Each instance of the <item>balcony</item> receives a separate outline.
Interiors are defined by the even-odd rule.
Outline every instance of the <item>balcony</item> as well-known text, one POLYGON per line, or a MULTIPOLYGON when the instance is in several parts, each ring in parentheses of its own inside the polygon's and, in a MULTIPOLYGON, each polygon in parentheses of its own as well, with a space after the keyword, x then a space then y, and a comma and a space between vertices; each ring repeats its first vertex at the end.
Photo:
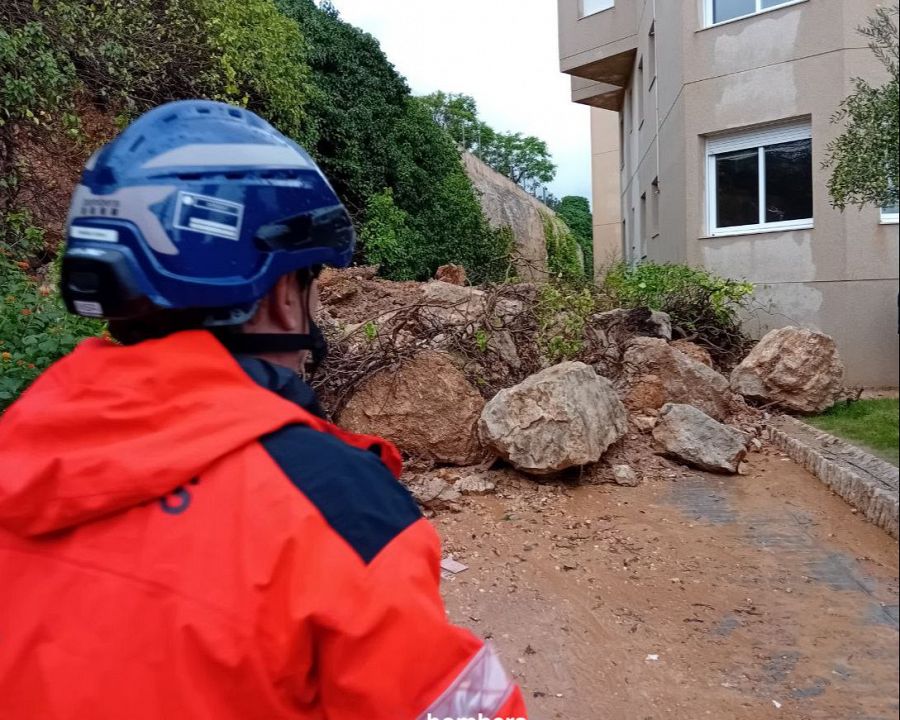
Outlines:
POLYGON ((631 74, 637 49, 637 0, 616 0, 611 8, 583 16, 583 0, 558 0, 560 68, 562 72, 573 76, 572 101, 618 111, 631 74))

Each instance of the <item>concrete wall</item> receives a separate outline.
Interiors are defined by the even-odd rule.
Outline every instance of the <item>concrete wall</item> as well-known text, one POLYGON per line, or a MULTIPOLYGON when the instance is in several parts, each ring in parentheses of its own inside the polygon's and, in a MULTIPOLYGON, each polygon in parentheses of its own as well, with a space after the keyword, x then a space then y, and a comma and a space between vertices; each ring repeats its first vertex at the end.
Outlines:
POLYGON ((617 113, 600 109, 591 109, 592 172, 592 196, 594 276, 600 278, 604 273, 606 268, 623 258, 621 200, 619 168, 620 158, 619 121, 617 113))
MULTIPOLYGON (((565 20, 577 0, 560 0, 561 49, 571 54, 563 65, 574 66, 574 58, 603 57, 623 34, 633 46, 632 68, 620 98, 622 163, 619 182, 626 258, 701 264, 723 275, 748 279, 758 285, 758 300, 768 307, 750 327, 759 332, 779 325, 796 324, 818 328, 834 336, 848 367, 848 382, 868 386, 898 385, 897 299, 898 285, 898 225, 881 225, 878 209, 849 210, 842 214, 830 207, 826 171, 819 170, 827 145, 840 131, 829 119, 841 100, 852 90, 852 77, 861 76, 879 83, 885 73, 855 30, 875 9, 879 0, 811 0, 714 27, 703 27, 702 0, 681 3, 664 0, 617 0, 618 20, 594 36, 600 45, 591 56, 586 21, 602 25, 606 12, 577 22, 575 33, 565 20), (793 119, 807 118, 812 126, 814 228, 711 238, 706 223, 706 140, 710 135, 793 119), (628 35, 625 20, 634 22, 633 35, 628 35)), ((595 206, 608 203, 615 186, 607 176, 609 162, 594 163, 595 206)), ((590 103, 590 83, 580 85, 577 101, 590 103)), ((609 132, 609 122, 594 131, 609 132)))

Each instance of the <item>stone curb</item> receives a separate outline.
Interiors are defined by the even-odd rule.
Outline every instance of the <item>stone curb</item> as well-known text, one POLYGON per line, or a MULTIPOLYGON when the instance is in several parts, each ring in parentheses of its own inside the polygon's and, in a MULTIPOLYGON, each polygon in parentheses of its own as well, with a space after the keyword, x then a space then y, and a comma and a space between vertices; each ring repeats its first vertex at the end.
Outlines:
POLYGON ((900 479, 900 470, 852 445, 788 416, 773 419, 769 431, 772 441, 792 459, 818 478, 833 491, 862 513, 869 521, 888 532, 893 538, 898 539, 898 483, 900 479), (809 443, 807 439, 811 435, 829 449, 818 448, 809 443), (853 470, 863 464, 868 470, 853 470), (827 456, 832 450, 835 456, 831 458, 827 456))

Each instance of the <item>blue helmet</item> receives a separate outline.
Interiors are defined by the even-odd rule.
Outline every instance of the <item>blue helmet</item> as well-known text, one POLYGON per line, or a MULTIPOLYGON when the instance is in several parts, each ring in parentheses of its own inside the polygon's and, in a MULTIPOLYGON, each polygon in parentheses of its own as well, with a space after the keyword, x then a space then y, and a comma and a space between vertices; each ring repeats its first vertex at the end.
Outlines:
POLYGON ((210 309, 206 325, 235 325, 250 319, 258 303, 281 276, 300 269, 326 265, 346 267, 352 259, 356 239, 350 217, 320 169, 303 149, 249 110, 211 101, 192 100, 169 103, 144 114, 89 160, 73 196, 67 223, 67 245, 62 266, 62 295, 70 312, 85 316, 118 319, 135 318, 169 310, 210 309))

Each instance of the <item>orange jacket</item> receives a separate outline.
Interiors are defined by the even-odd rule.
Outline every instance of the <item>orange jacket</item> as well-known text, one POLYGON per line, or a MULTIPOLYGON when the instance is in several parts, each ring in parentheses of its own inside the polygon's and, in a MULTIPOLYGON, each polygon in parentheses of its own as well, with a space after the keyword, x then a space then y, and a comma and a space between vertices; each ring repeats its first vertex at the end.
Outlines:
POLYGON ((126 348, 92 339, 48 370, 0 420, 0 719, 5 720, 275 720, 409 720, 432 717, 525 717, 524 701, 488 645, 447 621, 439 590, 439 540, 398 481, 401 460, 395 448, 380 439, 347 434, 290 399, 312 394, 295 377, 258 360, 239 363, 207 332, 188 332, 126 348))

